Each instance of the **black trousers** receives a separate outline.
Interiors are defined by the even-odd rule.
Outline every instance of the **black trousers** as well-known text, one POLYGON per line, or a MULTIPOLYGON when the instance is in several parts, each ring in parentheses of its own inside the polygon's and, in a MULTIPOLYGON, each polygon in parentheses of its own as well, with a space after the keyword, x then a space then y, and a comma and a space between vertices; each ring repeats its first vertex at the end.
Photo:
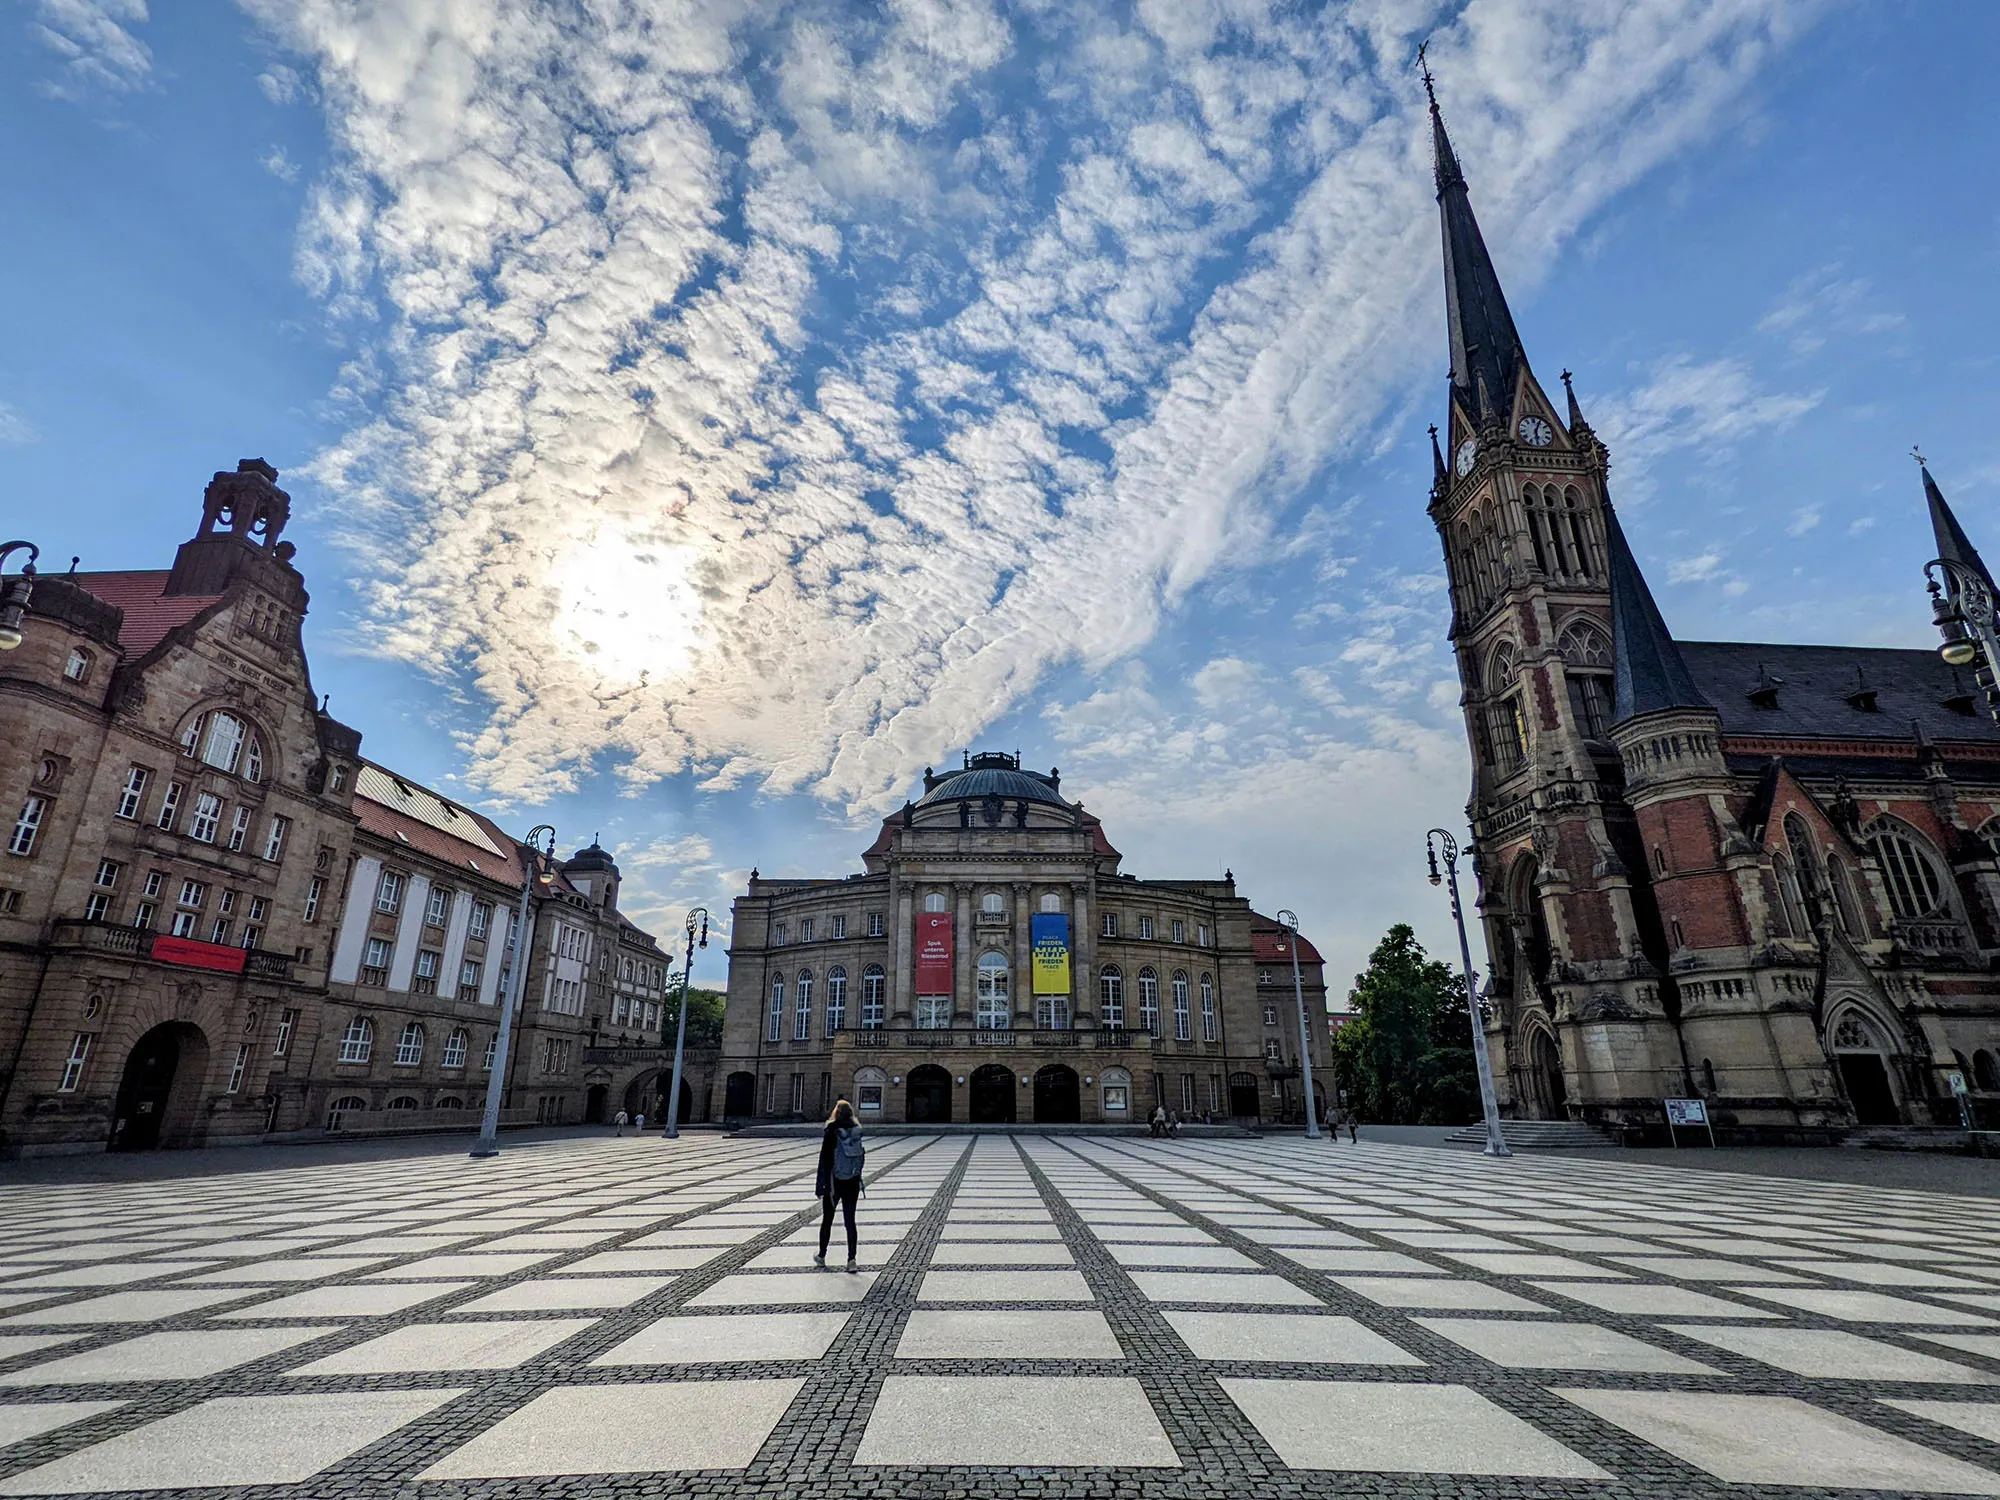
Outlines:
POLYGON ((831 1234, 836 1203, 840 1207, 844 1215, 849 1261, 856 1257, 858 1242, 856 1222, 856 1208, 861 1186, 861 1178, 833 1179, 832 1194, 823 1200, 823 1217, 820 1229, 819 1252, 822 1257, 826 1254, 831 1234))

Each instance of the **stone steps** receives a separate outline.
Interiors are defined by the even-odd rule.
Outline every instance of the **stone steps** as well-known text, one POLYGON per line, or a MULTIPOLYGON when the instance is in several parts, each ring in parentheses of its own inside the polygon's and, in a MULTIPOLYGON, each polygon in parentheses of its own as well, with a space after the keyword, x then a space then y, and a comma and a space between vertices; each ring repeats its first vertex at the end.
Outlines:
MULTIPOLYGON (((1579 1121, 1502 1120, 1501 1124, 1503 1137, 1511 1149, 1562 1149, 1598 1148, 1619 1144, 1609 1133, 1579 1121)), ((1487 1139, 1484 1124, 1474 1124, 1462 1128, 1446 1138, 1449 1144, 1484 1146, 1487 1139)))

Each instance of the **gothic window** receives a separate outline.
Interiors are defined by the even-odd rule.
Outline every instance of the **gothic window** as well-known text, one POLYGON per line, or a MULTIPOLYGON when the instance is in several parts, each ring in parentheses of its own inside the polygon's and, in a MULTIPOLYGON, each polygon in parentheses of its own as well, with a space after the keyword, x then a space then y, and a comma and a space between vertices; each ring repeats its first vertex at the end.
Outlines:
POLYGON ((1580 493, 1574 485, 1564 489, 1561 521, 1571 570, 1578 578, 1595 576, 1595 540, 1592 527, 1580 493))
POLYGON ((1608 737, 1613 698, 1612 669, 1614 661, 1609 635, 1591 620, 1579 620, 1568 627, 1559 639, 1559 651, 1565 664, 1565 677, 1575 723, 1585 738, 1602 740, 1608 737))
POLYGON ((1857 1013, 1850 1011, 1835 1024, 1832 1041, 1834 1051, 1857 1051, 1880 1052, 1882 1048, 1872 1029, 1857 1013))
POLYGON ((1783 832, 1796 880, 1796 898, 1802 907, 1807 922, 1812 929, 1817 927, 1820 915, 1821 880, 1817 853, 1804 820, 1794 812, 1786 815, 1783 821, 1783 832))
POLYGON ((1550 571, 1549 558, 1551 554, 1545 543, 1545 531, 1546 519, 1541 511, 1541 493, 1535 484, 1524 486, 1522 497, 1536 569, 1546 576, 1550 571))
POLYGON ((1870 835, 1867 844, 1883 873, 1894 914, 1901 920, 1914 920, 1945 915, 1948 911, 1943 884, 1933 860, 1914 838, 1892 825, 1884 825, 1870 835))
POLYGON ((1100 972, 1100 1024, 1109 1029, 1121 1029, 1124 1023, 1122 971, 1116 965, 1107 965, 1100 972))
POLYGON ((1780 902, 1779 917, 1784 936, 1798 938, 1807 937, 1809 932, 1797 883, 1790 859, 1781 853, 1773 857, 1773 869, 1780 902))
POLYGON ((1006 1029, 1010 1021, 1008 963, 1003 954, 988 951, 978 959, 976 974, 976 1025, 983 1030, 1006 1029))
POLYGON ((1827 863, 1827 877, 1835 914, 1844 933, 1858 941, 1865 941, 1868 935, 1855 901, 1850 876, 1844 861, 1837 856, 1830 856, 1827 863))

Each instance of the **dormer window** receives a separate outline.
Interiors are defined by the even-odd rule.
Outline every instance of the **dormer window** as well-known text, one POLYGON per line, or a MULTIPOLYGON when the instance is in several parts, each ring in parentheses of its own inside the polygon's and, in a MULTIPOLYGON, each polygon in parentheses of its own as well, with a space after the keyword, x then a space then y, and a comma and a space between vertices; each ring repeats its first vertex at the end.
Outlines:
POLYGON ((1747 695, 1750 702, 1759 709, 1774 710, 1778 707, 1778 691, 1784 684, 1784 679, 1772 675, 1767 666, 1760 664, 1758 680, 1749 691, 1747 695))
POLYGON ((65 665, 63 675, 66 680, 81 684, 87 680, 91 663, 90 654, 80 649, 72 649, 65 665))
POLYGON ((1877 690, 1868 684, 1861 668, 1857 666, 1856 673, 1857 682, 1855 688, 1845 695, 1845 701, 1858 711, 1870 713, 1880 712, 1877 700, 1877 690))

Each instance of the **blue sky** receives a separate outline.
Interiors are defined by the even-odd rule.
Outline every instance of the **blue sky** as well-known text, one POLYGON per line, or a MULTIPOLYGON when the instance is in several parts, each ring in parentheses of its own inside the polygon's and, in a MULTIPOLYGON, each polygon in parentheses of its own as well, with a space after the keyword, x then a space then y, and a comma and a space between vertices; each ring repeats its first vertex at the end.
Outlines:
POLYGON ((1543 382, 1567 365, 1613 458, 1613 492, 1670 623, 1683 637, 1928 644, 1920 567, 1930 553, 1909 446, 1919 441, 1976 539, 2000 548, 1996 213, 1989 190, 2000 16, 1992 7, 1731 0, 1290 6, 1247 0, 797 3, 254 0, 151 8, 143 0, 20 0, 0 20, 0 484, 13 530, 89 568, 160 566, 192 528, 206 476, 251 454, 278 464, 293 495, 316 681, 375 757, 468 800, 617 847, 640 915, 666 934, 695 899, 723 912, 746 873, 843 874, 922 771, 972 744, 1055 765, 1143 876, 1235 874, 1262 908, 1296 907, 1342 977, 1394 919, 1450 952, 1444 908, 1422 879, 1422 830, 1462 822, 1467 776, 1435 535, 1422 512, 1446 366, 1437 237, 1411 53, 1426 34, 1476 206, 1543 382))

